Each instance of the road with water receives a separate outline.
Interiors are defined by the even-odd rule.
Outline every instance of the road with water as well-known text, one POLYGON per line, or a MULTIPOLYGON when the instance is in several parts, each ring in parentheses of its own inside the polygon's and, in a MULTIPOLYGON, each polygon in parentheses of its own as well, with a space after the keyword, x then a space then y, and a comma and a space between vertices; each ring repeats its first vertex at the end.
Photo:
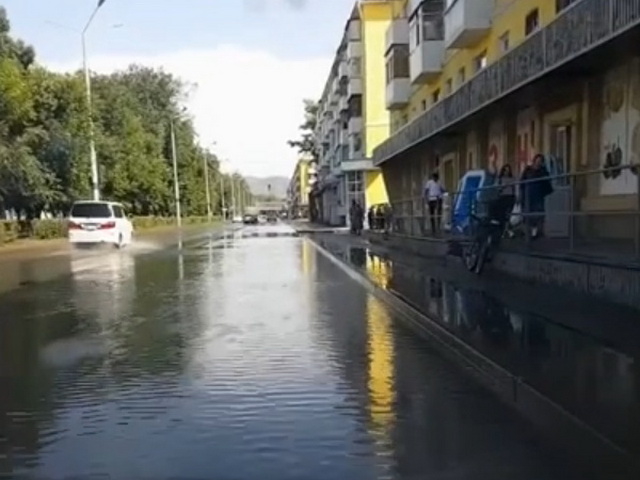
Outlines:
MULTIPOLYGON (((192 239, 181 245, 150 252, 112 252, 97 255, 89 268, 85 257, 78 269, 53 280, 22 287, 0 297, 0 478, 66 479, 70 478, 151 479, 401 479, 584 479, 525 422, 403 324, 389 307, 329 260, 309 240, 294 236, 288 227, 259 227, 192 239)), ((506 341, 501 316, 485 328, 481 319, 473 324, 499 343, 506 341)), ((526 329, 537 343, 530 348, 550 348, 548 340, 529 323, 526 329)), ((459 308, 460 302, 442 301, 432 308, 459 308)), ((443 298, 446 287, 435 285, 432 297, 443 298)), ((355 252, 360 266, 368 265, 366 252, 355 252)), ((374 275, 385 275, 374 260, 374 275)), ((610 385, 627 389, 614 378, 610 385)))

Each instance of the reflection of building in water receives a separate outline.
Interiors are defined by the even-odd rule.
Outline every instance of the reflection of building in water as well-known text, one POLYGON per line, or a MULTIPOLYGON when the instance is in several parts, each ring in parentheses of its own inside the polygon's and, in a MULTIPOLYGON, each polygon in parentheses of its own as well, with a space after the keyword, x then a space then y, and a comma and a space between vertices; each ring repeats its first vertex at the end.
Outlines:
POLYGON ((368 382, 369 402, 372 434, 378 447, 383 449, 381 453, 387 455, 391 453, 392 443, 391 434, 395 421, 394 345, 389 315, 385 305, 373 296, 367 296, 368 365, 368 382))
POLYGON ((310 275, 315 269, 315 259, 316 251, 313 246, 309 240, 304 239, 300 244, 301 246, 301 262, 302 270, 305 276, 310 275))
POLYGON ((369 255, 366 260, 366 266, 369 277, 379 288, 387 289, 389 285, 393 266, 390 260, 387 260, 375 255, 369 255))

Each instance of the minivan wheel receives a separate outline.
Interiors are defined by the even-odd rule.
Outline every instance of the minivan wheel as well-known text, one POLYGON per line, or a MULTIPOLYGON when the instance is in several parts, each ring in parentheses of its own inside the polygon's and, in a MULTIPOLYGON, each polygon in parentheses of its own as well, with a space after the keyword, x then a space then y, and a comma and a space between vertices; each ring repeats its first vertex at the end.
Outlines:
POLYGON ((116 248, 118 249, 122 249, 124 246, 123 241, 123 237, 121 233, 118 238, 118 242, 115 245, 116 248))

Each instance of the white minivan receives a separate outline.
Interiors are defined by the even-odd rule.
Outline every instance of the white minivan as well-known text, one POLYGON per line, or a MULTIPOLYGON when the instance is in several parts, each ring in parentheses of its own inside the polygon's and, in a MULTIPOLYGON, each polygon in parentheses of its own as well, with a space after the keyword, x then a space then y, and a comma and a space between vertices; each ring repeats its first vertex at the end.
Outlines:
POLYGON ((85 246, 101 244, 109 244, 121 248, 131 243, 133 234, 133 226, 127 217, 121 204, 103 201, 81 201, 73 204, 68 220, 68 233, 70 243, 75 246, 85 246))

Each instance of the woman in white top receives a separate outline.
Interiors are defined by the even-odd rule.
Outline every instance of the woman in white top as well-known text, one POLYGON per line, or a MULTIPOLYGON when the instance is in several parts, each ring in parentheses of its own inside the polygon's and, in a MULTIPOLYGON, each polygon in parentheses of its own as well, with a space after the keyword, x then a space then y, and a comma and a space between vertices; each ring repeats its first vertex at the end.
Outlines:
POLYGON ((424 189, 424 194, 428 204, 431 227, 433 234, 436 234, 441 221, 443 200, 443 196, 445 192, 444 188, 440 183, 438 173, 434 173, 431 178, 427 182, 424 189))

